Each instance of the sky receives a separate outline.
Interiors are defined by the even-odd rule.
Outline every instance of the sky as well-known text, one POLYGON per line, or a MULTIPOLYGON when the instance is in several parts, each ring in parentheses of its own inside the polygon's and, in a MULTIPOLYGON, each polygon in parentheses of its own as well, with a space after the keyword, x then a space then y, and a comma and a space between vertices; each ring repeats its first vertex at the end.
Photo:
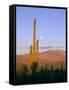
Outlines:
POLYGON ((16 9, 16 53, 19 54, 24 53, 22 54, 27 53, 30 51, 27 48, 28 46, 29 48, 32 43, 33 39, 33 29, 34 29, 33 27, 34 17, 36 17, 36 30, 37 38, 39 41, 39 47, 49 47, 47 46, 56 47, 64 47, 65 49, 65 44, 66 40, 65 42, 66 38, 65 39, 66 35, 65 37, 66 33, 66 25, 65 27, 66 23, 66 14, 65 16, 66 12, 65 9, 58 9, 46 8, 42 8, 22 7, 17 6, 16 9))

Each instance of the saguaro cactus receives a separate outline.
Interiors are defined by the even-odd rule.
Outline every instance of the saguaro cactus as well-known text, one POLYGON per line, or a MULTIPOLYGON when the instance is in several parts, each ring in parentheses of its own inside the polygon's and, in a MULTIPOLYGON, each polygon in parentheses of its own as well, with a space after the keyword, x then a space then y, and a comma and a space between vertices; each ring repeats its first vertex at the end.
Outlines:
POLYGON ((32 70, 32 73, 35 73, 36 71, 36 67, 37 69, 38 63, 37 62, 33 62, 31 66, 32 70))

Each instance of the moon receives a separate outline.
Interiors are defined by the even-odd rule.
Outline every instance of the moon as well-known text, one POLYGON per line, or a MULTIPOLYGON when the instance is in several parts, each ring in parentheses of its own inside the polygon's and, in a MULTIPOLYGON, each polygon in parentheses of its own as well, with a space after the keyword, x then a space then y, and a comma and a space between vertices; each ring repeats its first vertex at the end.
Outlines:
POLYGON ((39 37, 41 41, 43 38, 42 36, 39 37))

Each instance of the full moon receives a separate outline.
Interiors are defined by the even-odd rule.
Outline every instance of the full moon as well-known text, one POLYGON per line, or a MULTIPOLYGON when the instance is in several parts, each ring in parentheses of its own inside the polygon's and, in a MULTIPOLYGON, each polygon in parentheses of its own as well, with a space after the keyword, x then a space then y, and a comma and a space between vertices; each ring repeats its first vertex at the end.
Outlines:
POLYGON ((40 39, 43 39, 42 35, 41 37, 40 35, 40 39))

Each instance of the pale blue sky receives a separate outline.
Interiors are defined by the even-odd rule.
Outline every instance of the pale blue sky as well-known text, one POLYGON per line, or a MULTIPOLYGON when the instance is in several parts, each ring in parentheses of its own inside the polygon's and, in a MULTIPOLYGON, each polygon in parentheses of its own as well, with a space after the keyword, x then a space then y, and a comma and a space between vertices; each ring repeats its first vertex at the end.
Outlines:
MULTIPOLYGON (((58 47, 60 46, 65 47, 65 42, 66 38, 65 37, 66 33, 65 29, 66 31, 66 25, 65 27, 66 23, 65 25, 66 21, 66 17, 65 19, 66 15, 64 14, 66 14, 64 9, 60 9, 44 8, 36 8, 16 6, 16 41, 17 53, 21 53, 21 49, 17 49, 20 47, 28 47, 32 44, 33 36, 33 27, 34 17, 36 17, 36 22, 37 38, 39 41, 39 47, 44 47, 42 46, 46 47, 48 46, 55 47, 57 46, 58 47)), ((23 53, 26 51, 27 52, 29 51, 25 49, 23 53)))

